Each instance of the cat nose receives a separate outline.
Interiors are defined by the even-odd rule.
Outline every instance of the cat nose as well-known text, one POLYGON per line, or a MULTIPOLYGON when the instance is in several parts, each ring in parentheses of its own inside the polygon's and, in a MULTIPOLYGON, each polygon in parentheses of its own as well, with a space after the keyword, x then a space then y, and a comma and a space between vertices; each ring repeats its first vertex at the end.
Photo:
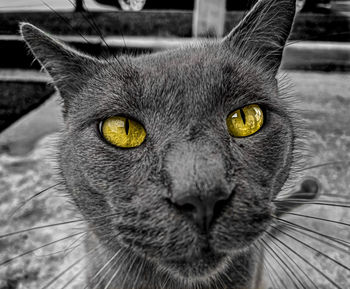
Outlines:
POLYGON ((223 191, 219 190, 207 197, 192 195, 188 195, 180 197, 173 198, 171 201, 178 209, 181 213, 190 217, 199 228, 204 231, 207 232, 213 220, 216 219, 226 203, 230 195, 223 191))

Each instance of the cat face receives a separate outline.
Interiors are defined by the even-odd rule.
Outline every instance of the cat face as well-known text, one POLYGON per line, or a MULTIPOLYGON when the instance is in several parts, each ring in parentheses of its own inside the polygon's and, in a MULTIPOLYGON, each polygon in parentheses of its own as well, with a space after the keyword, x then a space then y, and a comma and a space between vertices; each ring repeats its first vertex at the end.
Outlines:
POLYGON ((274 209, 271 201, 280 190, 287 178, 292 161, 294 138, 293 119, 279 93, 275 77, 285 42, 290 30, 294 14, 294 1, 260 1, 239 25, 222 41, 209 41, 161 53, 136 57, 123 57, 98 60, 75 52, 28 24, 22 25, 22 33, 33 51, 52 76, 64 100, 65 129, 60 148, 60 165, 67 189, 98 239, 113 252, 121 248, 128 248, 138 255, 149 259, 176 275, 184 277, 199 277, 218 270, 225 261, 245 250, 268 229, 274 209), (101 132, 101 124, 112 116, 122 116, 140 123, 146 131, 146 138, 139 146, 132 148, 120 148, 106 141, 101 132), (237 138, 229 133, 226 120, 230 113, 253 104, 260 107, 264 115, 264 124, 257 132, 247 137, 237 138), (279 31, 272 31, 278 21, 283 21, 279 31), (268 21, 272 15, 276 17, 268 21))

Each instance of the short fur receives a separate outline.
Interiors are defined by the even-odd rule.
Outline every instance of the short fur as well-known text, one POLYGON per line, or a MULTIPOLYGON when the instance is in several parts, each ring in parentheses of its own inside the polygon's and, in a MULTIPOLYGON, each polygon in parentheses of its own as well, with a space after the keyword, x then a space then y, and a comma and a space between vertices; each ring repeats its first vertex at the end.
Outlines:
POLYGON ((50 74, 64 101, 65 131, 61 141, 59 162, 66 188, 93 233, 87 244, 88 250, 98 247, 98 253, 91 257, 87 280, 92 289, 99 281, 99 277, 93 276, 111 259, 112 269, 97 288, 104 288, 110 279, 112 288, 124 289, 137 288, 149 289, 166 288, 223 288, 238 289, 259 288, 262 257, 261 249, 256 241, 269 229, 275 209, 272 200, 279 193, 289 174, 293 161, 295 130, 287 103, 278 90, 275 77, 281 60, 283 49, 291 29, 295 11, 295 0, 261 0, 232 32, 222 41, 207 41, 164 52, 148 55, 99 59, 84 55, 66 46, 32 25, 25 23, 21 25, 21 32, 32 52, 50 74), (175 196, 193 194, 202 198, 218 190, 230 196, 206 233, 200 229, 169 201, 175 196), (120 149, 105 142, 99 133, 99 123, 109 116, 122 115, 138 120, 147 130, 146 140, 141 146, 131 149, 120 149), (228 134, 225 120, 230 112, 256 102, 265 110, 266 118, 264 126, 258 133, 246 138, 234 138, 228 134))

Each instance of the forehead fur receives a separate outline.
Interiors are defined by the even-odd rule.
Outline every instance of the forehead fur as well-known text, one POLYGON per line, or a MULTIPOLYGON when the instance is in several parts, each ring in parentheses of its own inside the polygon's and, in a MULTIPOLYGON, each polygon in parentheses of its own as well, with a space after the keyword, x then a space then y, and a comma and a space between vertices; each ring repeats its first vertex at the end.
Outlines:
POLYGON ((233 54, 216 42, 209 42, 164 52, 132 58, 126 57, 102 63, 95 63, 90 70, 95 72, 88 80, 84 79, 83 89, 79 93, 80 97, 75 97, 69 108, 73 115, 79 114, 75 108, 82 110, 85 106, 96 118, 105 117, 116 113, 127 114, 133 111, 134 117, 144 114, 157 112, 171 118, 172 114, 178 118, 187 114, 191 114, 191 119, 201 117, 220 112, 226 108, 233 109, 254 102, 263 102, 269 99, 275 99, 276 85, 274 77, 264 72, 262 68, 238 55, 233 54), (95 110, 91 111, 92 106, 95 110))

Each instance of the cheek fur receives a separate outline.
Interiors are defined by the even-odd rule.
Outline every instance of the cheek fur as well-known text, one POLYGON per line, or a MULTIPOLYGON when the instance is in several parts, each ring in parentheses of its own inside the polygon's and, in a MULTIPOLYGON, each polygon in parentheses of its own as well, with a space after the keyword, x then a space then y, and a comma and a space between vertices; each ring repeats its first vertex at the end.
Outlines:
POLYGON ((275 113, 271 113, 267 124, 256 135, 243 139, 237 139, 239 162, 240 170, 245 172, 246 178, 258 186, 271 188, 271 194, 277 194, 276 190, 281 189, 274 186, 277 177, 279 182, 282 186, 287 177, 290 166, 290 159, 292 155, 292 144, 293 132, 288 120, 275 113))

